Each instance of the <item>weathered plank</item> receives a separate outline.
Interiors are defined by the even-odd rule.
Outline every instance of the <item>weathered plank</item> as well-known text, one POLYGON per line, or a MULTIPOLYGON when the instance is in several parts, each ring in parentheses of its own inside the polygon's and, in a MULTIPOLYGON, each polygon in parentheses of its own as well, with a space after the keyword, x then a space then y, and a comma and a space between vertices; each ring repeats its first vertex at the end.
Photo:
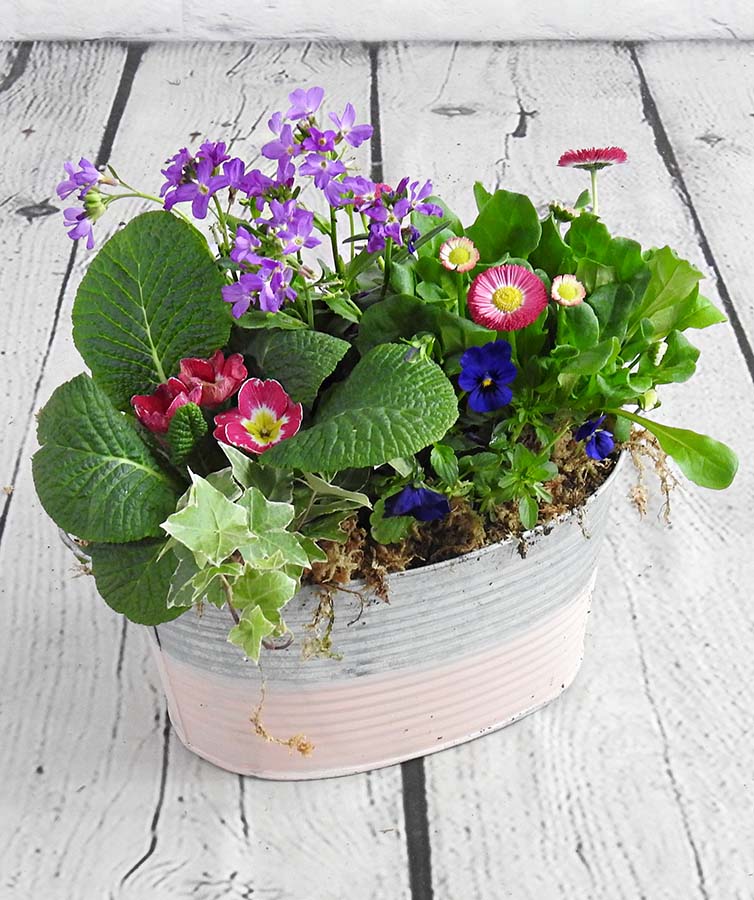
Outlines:
MULTIPOLYGON (((54 188, 63 176, 63 161, 85 154, 94 160, 102 140, 126 53, 122 46, 91 44, 76 47, 40 44, 32 46, 1 45, 0 108, 6 162, 0 172, 0 252, 4 261, 0 271, 0 295, 3 305, 4 325, 0 339, 0 367, 2 371, 2 416, 0 420, 0 486, 12 486, 18 470, 19 456, 38 399, 39 377, 47 359, 52 336, 58 324, 60 293, 73 263, 73 247, 62 228, 62 208, 75 205, 75 198, 60 202, 54 188), (91 89, 92 82, 101 85, 96 92, 91 89)), ((8 498, 0 494, 0 514, 8 498)))
MULTIPOLYGON (((3 572, 9 571, 8 604, 14 626, 37 634, 32 649, 16 640, 2 659, 17 695, 16 718, 25 724, 18 740, 4 746, 8 775, 18 787, 13 807, 21 818, 4 861, 24 890, 65 885, 58 896, 213 897, 224 891, 294 900, 306 884, 307 899, 326 898, 351 886, 358 897, 408 896, 399 770, 312 785, 278 785, 244 781, 193 758, 166 729, 161 692, 138 628, 127 628, 97 598, 90 580, 68 578, 71 562, 33 498, 28 471, 25 467, 1 552, 3 572), (21 688, 41 666, 34 702, 42 715, 21 715, 26 703, 21 688), (25 601, 26 595, 47 597, 53 590, 60 599, 42 615, 25 601), (49 780, 49 796, 39 793, 45 777, 34 775, 37 754, 49 780), (340 829, 330 827, 336 809, 340 829), (39 748, 31 764, 30 748, 39 748), (102 727, 91 735, 93 721, 102 727)), ((172 46, 151 47, 142 57, 110 158, 126 180, 150 191, 159 187, 161 162, 181 145, 195 145, 205 137, 234 138, 234 150, 243 155, 267 139, 266 122, 270 112, 284 104, 289 91, 300 84, 321 81, 336 109, 352 98, 362 111, 369 108, 369 64, 365 51, 332 46, 172 46), (348 82, 360 85, 358 96, 348 82)), ((44 401, 58 381, 81 369, 66 326, 58 333, 40 395, 44 401)), ((99 243, 139 206, 124 200, 119 212, 96 223, 99 243)), ((65 294, 61 321, 68 323, 78 270, 65 294)))
MULTIPOLYGON (((742 709, 742 692, 754 669, 748 647, 752 615, 742 612, 742 585, 753 576, 751 559, 742 559, 736 536, 746 533, 754 479, 744 470, 731 493, 717 494, 689 487, 676 494, 673 529, 665 529, 652 517, 640 527, 628 503, 617 504, 597 590, 584 668, 575 685, 554 705, 497 734, 425 760, 435 895, 439 897, 743 897, 750 888, 752 824, 743 807, 753 754, 741 739, 752 720, 742 709)), ((673 188, 644 114, 636 68, 626 47, 549 45, 484 47, 400 46, 383 51, 379 72, 383 151, 387 180, 420 168, 435 179, 437 192, 467 217, 474 211, 468 187, 475 178, 532 194, 536 199, 573 198, 584 186, 582 175, 554 167, 560 152, 569 147, 619 143, 627 148, 632 163, 606 173, 602 180, 603 215, 611 227, 648 243, 667 242, 703 265, 688 212, 673 188)), ((748 376, 731 330, 721 327, 698 336, 703 353, 701 371, 689 386, 665 390, 662 420, 703 429, 744 449, 752 439, 751 414, 754 402, 748 376)))

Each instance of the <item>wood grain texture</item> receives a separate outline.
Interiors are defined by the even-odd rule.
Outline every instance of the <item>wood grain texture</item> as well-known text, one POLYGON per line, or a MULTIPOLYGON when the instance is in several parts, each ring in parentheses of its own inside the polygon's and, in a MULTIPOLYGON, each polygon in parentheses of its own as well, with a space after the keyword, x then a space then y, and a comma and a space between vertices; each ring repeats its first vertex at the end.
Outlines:
MULTIPOLYGON (((93 160, 100 146, 125 57, 124 47, 91 44, 74 49, 61 45, 36 45, 32 47, 0 46, 0 107, 6 163, 0 168, 0 252, 4 261, 0 271, 0 294, 3 306, 3 326, 0 338, 0 363, 2 370, 0 429, 0 486, 12 485, 18 469, 18 460, 38 399, 38 378, 46 362, 52 336, 58 324, 59 296, 74 259, 74 248, 63 230, 62 208, 75 205, 75 197, 60 202, 54 188, 63 175, 63 161, 85 155, 93 160), (96 93, 91 92, 90 79, 103 85, 96 93)), ((0 496, 0 512, 7 500, 4 494, 0 496)))
MULTIPOLYGON (((627 502, 615 508, 598 586, 584 668, 573 688, 550 707, 500 733, 426 760, 435 898, 566 897, 728 898, 749 896, 754 859, 748 783, 754 755, 743 739, 753 719, 743 700, 754 668, 748 648, 753 621, 742 588, 754 574, 740 542, 749 529, 754 478, 744 469, 731 493, 717 494, 686 486, 676 494, 672 529, 665 529, 653 516, 640 528, 627 502)), ((473 207, 462 183, 482 173, 485 183, 528 192, 538 199, 572 199, 585 185, 577 172, 556 169, 556 159, 566 146, 617 143, 627 148, 632 164, 609 171, 602 179, 603 214, 610 227, 648 243, 667 242, 705 267, 689 215, 656 149, 653 128, 645 120, 637 70, 626 47, 562 47, 398 47, 385 50, 380 68, 383 153, 388 181, 422 164, 435 178, 436 191, 468 217, 473 207)), ((730 328, 719 327, 697 336, 703 352, 700 372, 689 386, 664 390, 660 420, 706 430, 744 450, 752 440, 751 414, 754 403, 749 377, 730 328)))
POLYGON ((596 0, 565 4, 552 0, 533 0, 523 6, 513 0, 478 0, 467 11, 450 0, 408 2, 385 0, 378 4, 365 1, 323 0, 315 5, 301 0, 247 0, 244 4, 225 0, 209 4, 193 0, 172 0, 158 4, 142 0, 127 4, 110 0, 94 5, 72 0, 62 5, 47 0, 25 3, 20 0, 8 0, 0 36, 15 39, 81 39, 123 37, 135 39, 283 40, 287 39, 390 40, 509 40, 627 39, 642 40, 699 38, 742 39, 754 37, 754 23, 746 0, 718 0, 714 4, 701 0, 670 0, 661 6, 649 0, 633 0, 607 5, 596 0))
MULTIPOLYGON (((12 703, 4 710, 13 726, 11 740, 2 742, 2 770, 11 787, 2 871, 7 885, 22 891, 41 890, 52 900, 74 897, 171 898, 259 897, 284 900, 328 900, 332 884, 350 884, 358 898, 409 897, 399 769, 309 786, 280 786, 239 779, 199 761, 182 748, 166 726, 163 698, 139 628, 127 627, 97 599, 91 579, 71 577, 72 560, 34 498, 28 467, 24 465, 0 554, 4 600, 12 626, 3 632, 0 663, 12 703), (21 632, 35 634, 31 648, 14 637, 21 632), (36 679, 31 703, 28 688, 31 671, 36 679), (28 597, 44 598, 44 606, 29 604, 28 597), (345 830, 332 826, 335 810, 345 830)), ((233 139, 233 150, 253 160, 251 149, 266 140, 268 113, 284 105, 289 91, 301 83, 321 82, 339 111, 349 97, 363 110, 369 108, 369 62, 364 50, 331 46, 171 46, 153 46, 141 59, 110 157, 124 178, 149 190, 159 187, 162 160, 182 145, 197 145, 205 137, 233 139)), ((43 403, 56 384, 83 368, 70 339, 70 309, 83 264, 91 256, 82 252, 63 300, 61 322, 40 394, 43 403)), ((96 225, 98 244, 142 206, 124 201, 96 225)), ((50 322, 52 297, 40 297, 39 323, 50 322)), ((31 438, 24 449, 25 459, 33 449, 31 438)), ((249 698, 250 714, 259 699, 249 698)))

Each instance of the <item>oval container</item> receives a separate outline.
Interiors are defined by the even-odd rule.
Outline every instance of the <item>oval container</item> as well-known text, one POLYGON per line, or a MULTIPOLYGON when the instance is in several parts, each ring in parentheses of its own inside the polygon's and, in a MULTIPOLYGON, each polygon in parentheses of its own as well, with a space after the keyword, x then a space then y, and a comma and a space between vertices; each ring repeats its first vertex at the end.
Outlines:
POLYGON ((285 621, 296 638, 286 649, 263 650, 259 665, 245 659, 239 648, 226 642, 232 621, 228 612, 207 604, 201 615, 193 611, 148 631, 168 703, 170 718, 180 741, 195 754, 233 773, 288 780, 338 776, 382 767, 445 749, 501 728, 549 703, 573 682, 583 657, 585 630, 611 495, 623 460, 581 509, 525 536, 526 554, 518 541, 509 540, 451 560, 389 576, 389 603, 359 593, 363 586, 356 582, 333 594, 334 620, 330 658, 304 658, 303 648, 322 595, 316 587, 303 588, 284 610, 285 621), (252 720, 263 699, 257 720, 269 735, 282 739, 301 734, 313 748, 307 756, 260 735, 252 720))

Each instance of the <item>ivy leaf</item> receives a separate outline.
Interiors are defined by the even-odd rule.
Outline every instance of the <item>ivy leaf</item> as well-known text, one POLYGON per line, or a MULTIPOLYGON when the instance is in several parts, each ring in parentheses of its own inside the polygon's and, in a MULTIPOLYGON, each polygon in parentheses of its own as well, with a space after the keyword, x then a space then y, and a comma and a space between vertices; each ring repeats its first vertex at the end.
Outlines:
POLYGON ((165 531, 193 552, 197 564, 201 569, 208 564, 218 565, 247 542, 249 535, 246 510, 242 506, 227 499, 225 495, 210 484, 206 479, 193 475, 193 482, 189 495, 189 502, 185 507, 168 518, 162 526, 165 531))
POLYGON ((209 355, 228 342, 231 322, 228 305, 222 302, 221 289, 226 282, 215 263, 205 239, 196 229, 168 212, 156 211, 139 215, 105 243, 90 265, 79 287, 73 309, 73 335, 75 344, 97 383, 119 408, 127 408, 133 394, 147 393, 177 370, 181 358, 209 355))
POLYGON ((256 606, 260 608, 266 619, 277 627, 283 622, 279 610, 293 598, 299 587, 298 581, 280 570, 260 572, 248 566, 233 585, 234 605, 239 609, 256 606))
POLYGON ((185 608, 169 606, 167 599, 177 560, 172 551, 162 554, 165 540, 146 540, 132 543, 106 544, 93 543, 88 549, 92 560, 92 570, 98 591, 108 605, 115 611, 123 614, 134 623, 150 626, 160 624, 174 619, 184 612, 185 608))
POLYGON ((250 330, 261 329, 284 329, 289 330, 308 329, 307 323, 282 311, 274 313, 251 309, 234 322, 238 327, 250 330))
POLYGON ((467 230, 467 235, 475 244, 480 254, 480 263, 495 263, 507 253, 514 257, 526 258, 538 245, 541 237, 541 226, 535 209, 529 198, 524 195, 498 189, 484 205, 474 223, 467 230))
POLYGON ((35 484, 42 506, 59 527, 85 540, 97 542, 127 542, 160 535, 160 521, 174 510, 179 491, 176 484, 163 470, 128 420, 114 408, 108 398, 87 375, 82 374, 57 388, 38 418, 38 438, 43 447, 35 454, 32 464, 35 484))
POLYGON ((267 619, 259 606, 246 608, 242 613, 238 624, 231 629, 228 638, 229 642, 241 647, 248 658, 257 662, 259 658, 262 639, 275 631, 276 626, 267 619))
POLYGON ((254 332, 247 346, 247 353, 253 357, 256 364, 265 377, 279 381, 294 401, 308 405, 312 404, 323 381, 331 374, 350 348, 349 343, 324 332, 305 330, 289 331, 267 330, 254 332))
POLYGON ((334 472, 345 469, 380 465, 395 457, 410 456, 444 436, 458 416, 456 396, 452 385, 439 367, 430 360, 417 356, 407 359, 407 347, 384 343, 369 351, 356 366, 347 380, 337 385, 322 404, 312 426, 267 451, 265 461, 273 465, 317 471, 334 472))
POLYGON ((727 488, 732 482, 738 467, 738 460, 735 453, 726 445, 708 436, 689 430, 667 426, 621 409, 617 409, 613 412, 638 424, 645 428, 656 436, 663 450, 676 461, 683 473, 692 481, 700 486, 718 490, 727 488))
POLYGON ((269 501, 257 487, 251 487, 245 491, 237 506, 244 511, 247 517, 247 536, 239 549, 247 562, 259 568, 278 568, 285 564, 289 564, 308 567, 309 559, 296 534, 286 530, 293 518, 295 512, 292 504, 269 501))
POLYGON ((208 432, 208 426, 203 413, 198 405, 194 403, 187 403, 177 409, 171 418, 168 430, 168 440, 172 452, 171 459, 175 464, 180 465, 185 461, 208 432))

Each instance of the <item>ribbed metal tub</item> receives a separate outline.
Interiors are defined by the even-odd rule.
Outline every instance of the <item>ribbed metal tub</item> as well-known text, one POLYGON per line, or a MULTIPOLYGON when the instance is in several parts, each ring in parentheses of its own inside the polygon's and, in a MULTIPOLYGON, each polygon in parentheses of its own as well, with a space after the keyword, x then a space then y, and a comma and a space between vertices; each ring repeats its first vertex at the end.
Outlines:
POLYGON ((581 510, 564 518, 545 533, 540 529, 529 535, 527 554, 522 558, 517 541, 496 544, 456 559, 390 576, 390 604, 368 597, 363 609, 358 582, 335 594, 332 651, 341 658, 303 658, 301 637, 308 634, 321 594, 305 587, 285 609, 285 620, 297 639, 286 649, 263 651, 260 666, 244 659, 240 650, 227 642, 230 615, 209 605, 200 616, 193 611, 149 631, 175 732, 187 748, 218 766, 237 773, 275 779, 304 779, 340 775, 372 769, 444 749, 505 726, 556 698, 574 679, 583 657, 584 633, 608 509, 618 467, 581 510), (264 682, 264 702, 258 719, 269 734, 282 739, 302 733, 314 747, 307 756, 260 736, 251 721, 260 701, 264 682))

